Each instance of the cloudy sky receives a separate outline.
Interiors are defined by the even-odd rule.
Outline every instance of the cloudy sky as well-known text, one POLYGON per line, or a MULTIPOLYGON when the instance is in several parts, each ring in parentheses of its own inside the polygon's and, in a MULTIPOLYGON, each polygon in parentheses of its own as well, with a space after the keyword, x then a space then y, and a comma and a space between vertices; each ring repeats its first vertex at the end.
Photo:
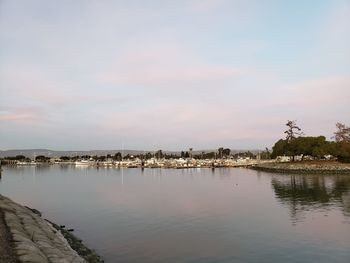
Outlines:
POLYGON ((324 135, 331 138, 337 121, 350 124, 350 1, 260 0, 243 0, 95 1, 0 0, 0 149, 27 148, 48 148, 60 150, 117 149, 122 147, 130 149, 162 149, 177 150, 189 148, 206 149, 222 146, 234 148, 256 148, 271 147, 276 140, 282 137, 286 120, 295 119, 307 135, 324 135))

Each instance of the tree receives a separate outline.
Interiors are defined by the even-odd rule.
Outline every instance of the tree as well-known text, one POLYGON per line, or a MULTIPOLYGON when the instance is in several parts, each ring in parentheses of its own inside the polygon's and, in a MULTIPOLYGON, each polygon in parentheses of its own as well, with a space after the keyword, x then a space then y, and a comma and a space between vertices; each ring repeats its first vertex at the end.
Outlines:
POLYGON ((292 156, 292 160, 294 161, 296 153, 298 155, 295 143, 292 143, 297 137, 302 135, 301 129, 296 125, 296 120, 290 121, 289 119, 286 124, 286 126, 289 128, 284 132, 286 135, 286 139, 287 143, 286 147, 287 147, 286 151, 288 155, 292 156))
POLYGON ((301 129, 297 126, 295 121, 287 121, 288 130, 284 132, 287 134, 286 139, 281 139, 275 143, 272 149, 273 150, 271 156, 272 158, 276 158, 277 156, 284 155, 291 156, 294 162, 294 156, 298 155, 302 155, 303 157, 307 155, 312 156, 318 158, 322 158, 326 155, 331 155, 337 157, 338 160, 342 162, 350 162, 350 127, 347 126, 341 123, 336 124, 337 129, 334 135, 335 142, 327 141, 324 136, 312 137, 311 136, 305 137, 299 135, 302 135, 301 129))
POLYGON ((340 162, 350 162, 350 127, 345 125, 341 123, 337 123, 336 126, 337 130, 334 133, 334 138, 336 142, 336 145, 335 150, 336 148, 335 154, 340 162))
POLYGON ((119 152, 117 152, 117 154, 116 152, 113 158, 113 159, 117 161, 121 161, 122 159, 122 154, 119 152))
POLYGON ((350 142, 342 142, 340 143, 336 143, 338 144, 337 149, 337 157, 339 161, 344 162, 350 163, 350 142))
POLYGON ((272 148, 272 153, 271 157, 274 158, 278 157, 276 156, 281 156, 286 154, 286 147, 287 141, 282 139, 281 139, 279 140, 278 140, 272 148))
POLYGON ((162 159, 164 155, 163 156, 162 150, 158 150, 155 154, 155 157, 158 159, 162 159))
POLYGON ((260 155, 261 159, 270 159, 271 154, 268 148, 266 146, 265 151, 261 152, 260 155))
POLYGON ((304 133, 302 133, 300 128, 296 125, 296 120, 290 121, 289 119, 286 124, 286 126, 289 128, 284 132, 286 135, 286 139, 288 142, 292 140, 298 136, 300 136, 304 133))
POLYGON ((307 155, 315 157, 320 158, 327 154, 333 154, 335 152, 334 148, 335 148, 331 142, 327 141, 324 136, 313 137, 309 136, 307 137, 300 137, 296 138, 289 142, 285 138, 285 140, 281 139, 277 142, 275 144, 273 147, 272 157, 275 158, 278 156, 283 155, 291 156, 302 155, 304 156, 307 155))
POLYGON ((106 161, 106 156, 101 155, 103 156, 98 156, 96 157, 96 161, 101 161, 102 162, 106 161))
POLYGON ((22 161, 26 159, 27 158, 23 155, 16 155, 15 159, 16 157, 16 160, 22 161))
POLYGON ((337 124, 336 122, 336 126, 337 130, 334 133, 333 139, 334 138, 336 142, 350 142, 350 127, 338 122, 337 124))
POLYGON ((37 156, 35 157, 35 161, 40 162, 46 162, 50 160, 50 158, 42 155, 37 156))
POLYGON ((216 155, 216 153, 215 152, 211 152, 205 153, 203 151, 203 157, 201 158, 208 159, 214 159, 216 155))
POLYGON ((193 148, 189 148, 189 154, 190 158, 194 157, 192 155, 193 148))
POLYGON ((222 147, 221 146, 218 150, 219 157, 222 158, 223 156, 223 152, 224 148, 222 147))
POLYGON ((146 160, 148 160, 152 158, 152 154, 149 152, 147 152, 145 156, 146 160))
POLYGON ((70 157, 66 156, 61 156, 59 159, 62 161, 69 161, 70 159, 70 157))
POLYGON ((222 154, 226 157, 228 157, 230 154, 231 150, 229 148, 225 148, 224 150, 223 148, 222 154))

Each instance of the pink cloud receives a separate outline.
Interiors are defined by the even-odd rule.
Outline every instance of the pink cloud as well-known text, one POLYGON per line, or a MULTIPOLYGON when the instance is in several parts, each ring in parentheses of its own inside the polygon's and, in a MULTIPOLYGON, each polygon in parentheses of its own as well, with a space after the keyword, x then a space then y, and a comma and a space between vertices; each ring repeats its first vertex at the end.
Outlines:
POLYGON ((164 42, 151 41, 142 45, 135 45, 126 49, 120 57, 116 58, 113 65, 97 75, 97 81, 106 84, 119 85, 160 86, 164 88, 176 86, 177 89, 186 88, 190 86, 179 86, 179 84, 198 84, 199 88, 205 86, 205 81, 223 81, 235 79, 251 71, 245 68, 236 68, 231 66, 217 65, 210 65, 197 56, 195 52, 188 47, 186 48, 180 44, 164 42))
POLYGON ((32 123, 33 123, 41 119, 41 114, 36 111, 30 110, 22 110, 13 112, 4 111, 0 111, 0 121, 7 121, 21 123, 25 124, 32 123))
POLYGON ((189 67, 185 68, 179 67, 170 67, 166 68, 158 67, 149 67, 141 69, 131 70, 129 71, 117 70, 113 72, 102 75, 102 81, 111 84, 120 85, 124 84, 137 85, 144 85, 148 86, 155 85, 165 85, 162 87, 173 86, 174 82, 179 83, 193 83, 201 81, 209 81, 230 79, 238 77, 242 75, 243 71, 238 69, 221 67, 214 67, 198 65, 197 67, 189 67))
POLYGON ((326 77, 315 79, 307 80, 302 82, 291 84, 286 86, 286 91, 288 95, 288 99, 290 103, 296 106, 301 106, 306 108, 315 107, 322 108, 350 102, 350 77, 344 76, 335 76, 333 77, 326 77))
POLYGON ((283 110, 290 109, 313 109, 313 113, 316 110, 322 110, 336 107, 337 106, 342 106, 349 107, 350 95, 350 77, 340 75, 338 76, 328 76, 317 78, 304 80, 299 82, 285 83, 276 83, 269 87, 270 90, 269 94, 273 94, 272 98, 265 101, 267 107, 271 109, 278 108, 283 110))

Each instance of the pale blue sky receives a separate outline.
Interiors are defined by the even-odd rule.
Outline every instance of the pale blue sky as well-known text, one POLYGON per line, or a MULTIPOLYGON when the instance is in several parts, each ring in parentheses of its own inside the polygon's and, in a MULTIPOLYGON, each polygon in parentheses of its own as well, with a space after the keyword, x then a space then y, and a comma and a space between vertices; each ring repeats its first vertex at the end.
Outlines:
POLYGON ((271 147, 276 140, 283 136, 284 124, 287 119, 296 119, 306 135, 319 135, 332 136, 337 121, 350 125, 350 0, 324 1, 257 1, 221 0, 153 1, 37 1, 1 0, 0 8, 0 149, 22 148, 81 149, 116 149, 122 147, 132 149, 160 149, 179 150, 191 147, 199 149, 216 148, 220 146, 235 148, 256 148, 271 147))

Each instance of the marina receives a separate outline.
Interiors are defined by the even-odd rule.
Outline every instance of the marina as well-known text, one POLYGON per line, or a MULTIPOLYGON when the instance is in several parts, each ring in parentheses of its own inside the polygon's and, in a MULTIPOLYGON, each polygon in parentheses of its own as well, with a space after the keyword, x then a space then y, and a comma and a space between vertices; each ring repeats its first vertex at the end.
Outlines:
POLYGON ((218 159, 214 160, 210 159, 184 159, 180 158, 176 159, 160 159, 152 158, 145 161, 138 158, 132 160, 114 161, 110 160, 104 161, 97 161, 86 159, 81 160, 77 161, 62 161, 54 159, 49 162, 45 163, 32 161, 30 162, 16 162, 14 161, 9 164, 14 165, 22 166, 33 165, 73 165, 79 167, 89 166, 96 167, 103 167, 144 168, 154 168, 177 169, 200 168, 208 168, 231 167, 247 167, 259 164, 270 163, 277 162, 274 160, 267 160, 245 159, 218 159))

